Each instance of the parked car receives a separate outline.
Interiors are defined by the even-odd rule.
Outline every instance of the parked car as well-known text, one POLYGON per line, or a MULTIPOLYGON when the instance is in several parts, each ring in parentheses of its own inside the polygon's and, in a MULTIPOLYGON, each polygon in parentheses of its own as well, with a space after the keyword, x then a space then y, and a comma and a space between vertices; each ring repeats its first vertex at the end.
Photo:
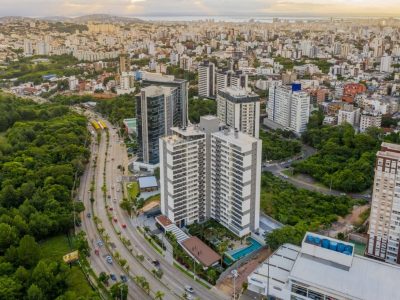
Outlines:
POLYGON ((126 229, 125 228, 127 227, 126 224, 122 224, 122 228, 126 229))
POLYGON ((98 246, 101 247, 104 245, 102 241, 100 240, 98 240, 97 243, 98 246))
POLYGON ((114 281, 117 281, 117 278, 115 274, 110 274, 110 278, 114 281))
POLYGON ((90 218, 91 217, 91 213, 89 213, 91 212, 87 213, 87 217, 90 218))
POLYGON ((118 222, 117 218, 114 218, 113 220, 116 224, 118 222))
POLYGON ((122 274, 120 277, 121 281, 125 283, 128 281, 127 278, 127 276, 122 274))

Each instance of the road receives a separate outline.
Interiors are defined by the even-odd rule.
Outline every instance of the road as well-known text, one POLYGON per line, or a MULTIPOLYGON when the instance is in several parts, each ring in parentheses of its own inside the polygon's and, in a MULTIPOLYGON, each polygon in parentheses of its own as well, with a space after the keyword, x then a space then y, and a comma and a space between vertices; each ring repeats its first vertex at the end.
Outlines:
MULTIPOLYGON (((98 276, 101 272, 105 272, 109 274, 114 274, 119 278, 120 275, 125 273, 120 266, 115 263, 111 264, 106 262, 105 257, 109 253, 105 246, 99 247, 95 243, 100 239, 95 225, 92 218, 86 216, 89 211, 93 216, 93 211, 91 210, 90 195, 91 182, 94 174, 94 159, 100 149, 93 143, 90 145, 91 150, 91 157, 89 162, 86 167, 85 171, 80 180, 80 186, 78 190, 78 197, 84 204, 86 208, 85 212, 81 215, 82 222, 81 229, 85 231, 91 248, 91 255, 88 259, 93 270, 98 276), (94 253, 94 248, 99 248, 99 256, 94 253)), ((132 300, 145 299, 152 299, 147 295, 132 281, 127 282, 129 290, 128 299, 132 300)), ((113 283, 111 279, 109 283, 113 283)), ((95 174, 96 178, 97 174, 95 174)))
MULTIPOLYGON (((228 297, 215 288, 208 289, 188 277, 166 261, 164 257, 154 250, 137 230, 136 227, 138 223, 135 219, 131 219, 128 214, 119 207, 119 203, 123 196, 122 192, 123 188, 118 180, 123 175, 127 175, 127 170, 128 158, 126 149, 123 143, 119 139, 117 132, 107 120, 106 123, 109 128, 110 140, 109 155, 107 162, 106 182, 109 189, 110 198, 108 205, 112 208, 113 215, 118 221, 113 225, 120 230, 122 236, 129 240, 133 245, 133 253, 145 255, 145 259, 143 263, 148 270, 154 269, 152 261, 157 259, 160 263, 160 267, 163 272, 163 276, 161 280, 164 285, 174 293, 175 298, 179 298, 184 292, 184 286, 189 285, 193 287, 195 291, 194 296, 203 299, 228 299, 228 297), (117 167, 119 166, 125 166, 125 174, 117 167), (126 224, 127 228, 122 228, 122 224, 126 224)), ((149 285, 155 284, 154 282, 149 285)))

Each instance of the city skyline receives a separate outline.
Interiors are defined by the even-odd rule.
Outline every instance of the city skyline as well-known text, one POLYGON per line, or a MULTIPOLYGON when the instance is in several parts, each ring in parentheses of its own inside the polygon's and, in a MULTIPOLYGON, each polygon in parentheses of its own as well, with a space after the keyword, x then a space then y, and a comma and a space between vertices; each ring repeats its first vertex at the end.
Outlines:
POLYGON ((319 16, 323 17, 334 16, 361 17, 386 17, 400 15, 400 6, 396 5, 396 0, 386 0, 379 2, 368 0, 334 0, 330 1, 324 0, 252 0, 244 2, 237 0, 216 1, 206 0, 170 0, 161 2, 157 0, 115 0, 111 2, 103 0, 73 0, 65 1, 43 0, 34 1, 30 0, 3 0, 1 16, 47 17, 54 16, 74 17, 89 14, 100 14, 105 13, 123 16, 180 16, 184 15, 191 16, 249 16, 319 16))

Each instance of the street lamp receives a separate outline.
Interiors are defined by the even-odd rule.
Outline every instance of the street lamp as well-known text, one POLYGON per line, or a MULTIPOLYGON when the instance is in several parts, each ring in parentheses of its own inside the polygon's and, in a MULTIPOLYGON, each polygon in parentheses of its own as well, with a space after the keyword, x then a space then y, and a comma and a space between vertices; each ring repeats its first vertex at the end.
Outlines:
POLYGON ((233 280, 233 299, 235 300, 236 298, 236 279, 239 275, 237 270, 235 269, 231 271, 231 273, 233 280))

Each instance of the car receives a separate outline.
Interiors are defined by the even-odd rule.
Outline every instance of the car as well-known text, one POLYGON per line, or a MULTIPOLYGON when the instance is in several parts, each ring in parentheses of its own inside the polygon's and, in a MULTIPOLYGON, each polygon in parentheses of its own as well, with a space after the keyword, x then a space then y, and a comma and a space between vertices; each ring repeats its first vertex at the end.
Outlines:
POLYGON ((115 203, 118 201, 114 198, 113 201, 115 203))
POLYGON ((118 222, 117 218, 114 218, 113 220, 116 224, 118 222))
POLYGON ((111 195, 108 195, 107 198, 110 199, 111 197, 111 195))
POLYGON ((113 211, 113 207, 109 207, 109 210, 112 211, 113 211))
POLYGON ((152 262, 154 266, 158 267, 160 264, 161 263, 157 260, 153 260, 152 262))
POLYGON ((190 293, 194 293, 194 290, 191 286, 187 285, 185 287, 185 291, 189 292, 190 293))
POLYGON ((120 278, 122 282, 126 283, 128 280, 127 281, 127 276, 122 274, 121 276, 120 274, 120 278))
POLYGON ((104 245, 102 241, 100 240, 98 240, 97 243, 98 246, 101 247, 104 245))
POLYGON ((114 189, 114 186, 112 186, 112 189, 114 189))
POLYGON ((117 281, 117 278, 115 274, 110 274, 110 278, 114 281, 117 281))
POLYGON ((91 217, 91 213, 89 213, 91 212, 87 213, 87 217, 90 218, 91 217))
POLYGON ((122 224, 122 228, 126 229, 125 228, 127 227, 126 224, 122 224))
POLYGON ((107 263, 112 264, 113 262, 112 257, 109 255, 107 255, 106 258, 107 263))
POLYGON ((346 193, 340 193, 341 196, 346 196, 346 193))
POLYGON ((186 295, 184 296, 186 300, 192 300, 193 299, 192 295, 188 294, 184 294, 186 295))

